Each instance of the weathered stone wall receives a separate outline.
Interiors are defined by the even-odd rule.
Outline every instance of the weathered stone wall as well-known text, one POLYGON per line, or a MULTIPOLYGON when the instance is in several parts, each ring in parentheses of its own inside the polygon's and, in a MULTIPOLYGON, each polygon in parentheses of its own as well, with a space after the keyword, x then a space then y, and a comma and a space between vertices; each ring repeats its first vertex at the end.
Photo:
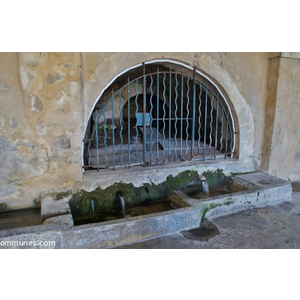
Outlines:
POLYGON ((1 166, 0 187, 0 202, 6 202, 9 207, 17 207, 30 206, 44 193, 64 190, 71 187, 82 178, 80 157, 83 122, 80 99, 80 53, 1 53, 0 58, 0 100, 1 104, 0 123, 0 162, 1 166))
POLYGON ((278 58, 278 76, 276 90, 276 94, 274 95, 275 103, 273 111, 273 131, 271 137, 271 143, 270 160, 268 172, 272 175, 275 176, 292 181, 300 181, 300 96, 300 57, 299 53, 283 53, 281 58, 278 58))
MULTIPOLYGON (((11 208, 31 206, 44 195, 71 190, 75 191, 82 186, 85 179, 81 166, 81 149, 85 128, 95 103, 100 95, 116 76, 133 66, 144 61, 162 58, 181 61, 191 66, 196 63, 197 67, 213 77, 225 90, 236 112, 240 142, 237 146, 239 153, 239 161, 234 166, 242 171, 260 169, 265 133, 266 103, 269 68, 268 53, 152 53, 0 53, 0 203, 5 203, 11 208)), ((293 64, 291 59, 282 58, 277 87, 277 101, 280 107, 276 105, 274 133, 271 150, 275 157, 270 155, 270 172, 282 178, 289 172, 291 180, 300 180, 300 175, 296 174, 299 158, 299 121, 295 107, 299 97, 299 59, 293 64), (290 161, 284 165, 282 157, 277 158, 290 146, 290 161), (289 108, 284 104, 289 101, 289 108), (284 118, 291 118, 288 123, 284 118), (279 158, 280 164, 275 163, 279 158)))

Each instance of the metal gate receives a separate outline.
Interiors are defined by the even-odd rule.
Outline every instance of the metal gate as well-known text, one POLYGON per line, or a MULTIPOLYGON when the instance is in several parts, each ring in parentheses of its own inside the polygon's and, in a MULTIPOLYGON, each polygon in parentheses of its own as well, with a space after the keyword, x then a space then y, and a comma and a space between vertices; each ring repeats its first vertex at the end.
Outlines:
POLYGON ((157 66, 155 72, 146 73, 145 63, 143 66, 143 74, 131 80, 128 76, 126 83, 115 92, 112 88, 110 98, 99 108, 95 108, 90 121, 91 127, 90 133, 84 140, 84 169, 96 169, 124 167, 130 167, 136 165, 161 165, 169 163, 181 163, 191 161, 200 161, 232 157, 234 150, 234 142, 233 121, 226 101, 212 83, 196 78, 196 68, 193 77, 173 70, 162 70, 157 66))

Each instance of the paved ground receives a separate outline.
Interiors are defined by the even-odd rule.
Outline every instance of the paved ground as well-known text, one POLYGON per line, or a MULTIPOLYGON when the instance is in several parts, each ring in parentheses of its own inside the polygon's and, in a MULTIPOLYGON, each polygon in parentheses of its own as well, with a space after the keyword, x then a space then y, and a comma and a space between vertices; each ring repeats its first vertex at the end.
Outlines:
POLYGON ((204 225, 201 229, 194 231, 173 234, 145 241, 118 247, 115 249, 300 249, 300 183, 293 184, 293 190, 292 201, 284 201, 273 206, 249 209, 238 213, 209 220, 204 225))

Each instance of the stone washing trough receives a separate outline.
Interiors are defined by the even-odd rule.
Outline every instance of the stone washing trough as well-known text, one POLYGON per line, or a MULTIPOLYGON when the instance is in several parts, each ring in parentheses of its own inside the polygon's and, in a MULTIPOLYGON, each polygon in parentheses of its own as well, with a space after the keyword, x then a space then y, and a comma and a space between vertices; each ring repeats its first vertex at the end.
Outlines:
POLYGON ((53 248, 77 249, 82 248, 110 248, 181 231, 199 227, 204 220, 241 211, 253 207, 260 207, 291 199, 292 189, 289 182, 261 173, 252 173, 236 176, 232 178, 226 176, 224 181, 209 187, 210 190, 208 194, 203 184, 197 185, 191 185, 180 190, 174 191, 173 195, 167 200, 173 203, 173 209, 143 215, 122 217, 111 220, 74 226, 74 222, 69 205, 70 195, 60 200, 55 200, 50 196, 43 199, 41 203, 41 216, 43 224, 39 225, 5 230, 0 230, 0 242, 3 248, 36 248, 32 246, 23 246, 7 243, 11 241, 36 241, 36 245, 40 241, 54 241, 53 248))

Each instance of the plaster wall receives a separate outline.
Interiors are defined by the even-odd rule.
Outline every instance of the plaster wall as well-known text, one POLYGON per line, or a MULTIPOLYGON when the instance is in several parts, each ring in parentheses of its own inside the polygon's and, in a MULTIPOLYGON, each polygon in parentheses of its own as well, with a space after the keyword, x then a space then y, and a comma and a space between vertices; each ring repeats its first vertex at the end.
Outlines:
POLYGON ((268 171, 271 175, 292 181, 300 181, 300 94, 300 61, 299 56, 294 53, 283 53, 282 57, 279 60, 278 79, 275 97, 274 118, 273 131, 271 137, 271 145, 269 169, 268 171))
POLYGON ((0 53, 0 102, 1 106, 0 119, 0 173, 0 203, 6 203, 10 208, 14 208, 30 206, 44 194, 51 191, 60 191, 71 188, 78 181, 82 179, 80 158, 81 152, 80 146, 82 135, 82 118, 80 98, 80 53, 0 53))
MULTIPOLYGON (((86 125, 96 101, 115 77, 129 68, 144 61, 162 58, 180 61, 190 66, 196 64, 198 68, 211 76, 226 92, 236 113, 239 138, 237 148, 240 159, 232 164, 226 161, 226 170, 242 171, 260 169, 264 135, 266 86, 268 70, 267 53, 157 53, 150 53, 0 53, 0 203, 5 203, 11 208, 31 206, 49 193, 56 193, 70 190, 74 191, 86 185, 86 175, 82 175, 81 160, 81 147, 86 125)), ((138 177, 134 171, 131 175, 123 172, 124 176, 112 174, 104 178, 99 175, 90 186, 103 183, 107 185, 117 179, 133 181, 138 177)), ((294 70, 292 89, 297 89, 296 83, 298 71, 294 70)), ((144 167, 144 176, 140 176, 139 185, 144 180, 150 180, 144 167)), ((298 128, 298 124, 293 127, 293 135, 298 136, 298 128)), ((178 173, 179 169, 173 167, 171 173, 178 173)), ((281 77, 278 82, 285 82, 285 77, 281 77)), ((273 163, 272 168, 277 171, 277 166, 273 163)), ((292 178, 298 178, 294 171, 289 171, 296 175, 292 178)), ((298 99, 296 93, 293 99, 298 99)), ((294 152, 294 158, 299 156, 294 152)), ((148 174, 154 173, 151 169, 148 174)))

